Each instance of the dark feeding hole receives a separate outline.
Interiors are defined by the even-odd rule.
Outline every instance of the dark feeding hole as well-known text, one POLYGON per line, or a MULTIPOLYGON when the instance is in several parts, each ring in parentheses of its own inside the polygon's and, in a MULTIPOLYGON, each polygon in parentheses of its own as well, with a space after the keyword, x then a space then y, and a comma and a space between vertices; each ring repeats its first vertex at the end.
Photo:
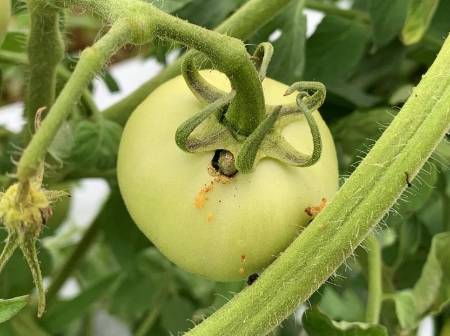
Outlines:
POLYGON ((247 281, 247 285, 249 285, 249 286, 253 284, 259 277, 258 273, 254 273, 250 275, 249 274, 247 281))
POLYGON ((226 150, 220 149, 221 150, 216 150, 212 159, 211 164, 214 169, 221 174, 228 177, 234 177, 238 172, 234 164, 235 161, 232 153, 226 150))

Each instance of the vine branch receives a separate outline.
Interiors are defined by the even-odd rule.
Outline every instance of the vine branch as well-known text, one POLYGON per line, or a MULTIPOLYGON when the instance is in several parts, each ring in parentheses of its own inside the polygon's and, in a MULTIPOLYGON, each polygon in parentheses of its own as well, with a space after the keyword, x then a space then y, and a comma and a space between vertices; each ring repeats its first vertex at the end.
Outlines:
POLYGON ((28 123, 28 139, 35 130, 33 128, 36 111, 43 107, 50 108, 55 100, 57 66, 64 56, 64 45, 59 28, 59 10, 48 6, 47 2, 43 0, 28 0, 28 5, 30 16, 30 33, 28 43, 29 75, 27 91, 25 102, 25 112, 28 123))
MULTIPOLYGON (((1 49, 0 52, 0 62, 9 64, 25 66, 29 66, 29 61, 27 55, 22 53, 1 49)), ((98 115, 100 112, 97 107, 89 91, 85 89, 82 94, 82 102, 88 109, 92 115, 98 115)), ((62 82, 66 83, 70 78, 71 72, 60 63, 56 68, 56 72, 57 76, 62 82)))
POLYGON ((25 183, 30 177, 34 175, 47 150, 58 130, 72 109, 72 107, 78 100, 87 86, 94 76, 96 72, 100 71, 109 58, 122 46, 126 43, 129 37, 130 31, 129 27, 126 21, 117 21, 105 35, 97 42, 93 46, 86 49, 82 52, 80 59, 72 75, 45 119, 25 150, 18 164, 17 171, 18 178, 21 183, 25 183))
POLYGON ((226 117, 233 127, 235 132, 239 134, 248 135, 253 131, 264 117, 265 113, 265 106, 261 83, 259 79, 258 74, 242 41, 227 35, 218 33, 177 18, 162 11, 147 3, 136 0, 105 0, 101 2, 94 0, 59 0, 56 4, 66 7, 75 5, 91 11, 107 22, 112 22, 121 18, 127 21, 132 28, 133 42, 139 44, 147 42, 150 35, 179 42, 206 55, 217 69, 227 75, 236 94, 228 109, 226 117))
MULTIPOLYGON (((220 33, 226 33, 227 35, 235 37, 245 41, 255 33, 260 28, 281 11, 294 0, 250 0, 214 30, 220 33)), ((108 108, 103 112, 105 117, 116 122, 123 125, 125 123, 132 112, 149 94, 162 84, 170 79, 175 77, 181 73, 181 67, 186 57, 192 56, 193 51, 188 51, 186 54, 167 66, 157 75, 146 82, 132 93, 120 101, 108 108)))
POLYGON ((380 244, 375 235, 371 234, 366 241, 367 245, 368 263, 368 295, 366 311, 366 322, 378 325, 381 308, 382 300, 382 260, 380 244))
POLYGON ((450 38, 447 38, 438 56, 397 116, 362 162, 342 187, 334 199, 281 255, 272 263, 254 284, 237 295, 219 310, 187 334, 191 336, 232 334, 239 335, 262 335, 268 333, 322 285, 353 252, 356 247, 366 238, 406 188, 405 171, 412 177, 416 175, 450 127, 450 66, 450 38))

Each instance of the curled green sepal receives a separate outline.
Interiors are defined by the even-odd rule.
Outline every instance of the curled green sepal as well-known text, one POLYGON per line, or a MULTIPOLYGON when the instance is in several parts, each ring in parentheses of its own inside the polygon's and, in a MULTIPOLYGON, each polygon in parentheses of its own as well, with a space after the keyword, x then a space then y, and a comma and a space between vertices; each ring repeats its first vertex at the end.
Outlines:
POLYGON ((274 109, 272 113, 268 114, 266 118, 262 121, 252 134, 247 137, 243 143, 236 159, 235 163, 236 169, 242 173, 248 173, 252 171, 254 163, 257 157, 258 152, 261 145, 267 135, 272 129, 280 114, 281 106, 279 106, 274 109))
POLYGON ((37 237, 33 237, 32 235, 28 234, 19 235, 19 246, 28 264, 30 270, 32 274, 33 280, 37 289, 38 295, 38 305, 37 314, 38 318, 42 317, 43 313, 45 312, 46 302, 45 291, 43 285, 43 281, 36 248, 37 237))
POLYGON ((218 121, 226 111, 225 109, 236 94, 233 90, 231 93, 211 103, 198 113, 180 125, 177 129, 175 136, 176 143, 181 150, 188 152, 194 152, 199 150, 204 151, 214 149, 212 146, 218 142, 223 141, 225 137, 231 137, 227 128, 218 122, 218 121), (203 132, 197 136, 191 136, 194 130, 214 114, 216 114, 216 120, 213 127, 204 127, 202 130, 203 132))
POLYGON ((8 235, 2 252, 0 256, 0 272, 2 271, 7 262, 13 254, 16 249, 19 245, 19 241, 18 237, 16 233, 12 232, 13 233, 8 233, 8 235))
MULTIPOLYGON (((301 81, 303 82, 297 82, 291 85, 287 90, 284 95, 286 96, 291 94, 296 91, 298 91, 303 100, 304 104, 308 110, 313 111, 317 110, 324 102, 326 97, 326 88, 324 84, 317 82, 301 81)), ((280 116, 283 116, 296 113, 303 113, 304 111, 300 105, 295 103, 293 104, 283 106, 280 112, 280 116)))
POLYGON ((4 247, 0 257, 0 272, 6 263, 10 258, 15 250, 19 247, 24 255, 33 277, 34 282, 38 292, 38 317, 42 316, 45 310, 45 294, 36 247, 37 240, 43 227, 52 213, 51 203, 55 200, 67 194, 61 191, 50 191, 42 188, 43 164, 41 164, 36 176, 29 180, 11 185, 4 193, 0 193, 0 221, 7 230, 8 236, 4 247))
POLYGON ((254 53, 252 56, 252 59, 258 71, 259 77, 262 82, 265 79, 267 72, 268 67, 272 57, 274 50, 274 49, 271 43, 267 42, 262 42, 264 43, 259 44, 254 53))
POLYGON ((215 87, 202 77, 200 73, 195 64, 195 57, 198 56, 198 53, 188 53, 182 65, 182 74, 188 86, 192 92, 198 100, 204 103, 211 103, 219 99, 224 97, 227 93, 215 87))
POLYGON ((313 165, 320 159, 322 148, 322 143, 319 129, 310 109, 309 109, 304 101, 303 95, 297 95, 297 102, 299 111, 303 113, 310 128, 313 142, 313 152, 309 155, 305 154, 298 151, 290 144, 285 139, 279 132, 272 132, 266 137, 261 145, 261 149, 266 156, 276 159, 290 165, 298 167, 307 167, 313 165))

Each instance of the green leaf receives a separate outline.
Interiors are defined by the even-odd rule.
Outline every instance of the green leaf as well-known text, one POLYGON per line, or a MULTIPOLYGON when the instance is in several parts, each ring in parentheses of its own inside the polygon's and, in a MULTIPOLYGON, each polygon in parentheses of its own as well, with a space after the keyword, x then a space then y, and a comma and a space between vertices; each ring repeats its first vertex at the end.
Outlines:
POLYGON ((96 122, 82 120, 76 127, 74 131, 74 145, 70 156, 68 160, 78 168, 103 170, 115 168, 116 160, 122 129, 120 125, 105 119, 100 119, 96 122))
POLYGON ((24 296, 17 297, 10 299, 0 300, 0 323, 2 323, 10 319, 20 311, 27 305, 29 301, 29 297, 28 295, 24 295, 24 296))
POLYGON ((131 263, 130 261, 135 259, 136 255, 146 247, 151 246, 149 241, 136 226, 130 216, 124 204, 118 189, 113 189, 108 200, 103 209, 101 214, 98 219, 103 223, 100 225, 104 233, 106 242, 116 259, 123 268, 129 267, 131 263))
POLYGON ((375 141, 379 138, 383 131, 389 124, 392 121, 394 110, 388 107, 381 107, 376 109, 364 110, 358 110, 340 119, 330 127, 338 150, 341 154, 340 163, 342 172, 349 173, 356 167, 356 165, 367 152, 375 141))
POLYGON ((177 332, 184 331, 194 326, 191 320, 195 310, 195 308, 191 302, 184 298, 179 296, 174 296, 167 300, 164 304, 161 310, 161 314, 162 318, 161 322, 165 329, 171 334, 177 334, 177 332))
POLYGON ((310 80, 321 81, 327 83, 338 83, 343 82, 351 76, 363 55, 370 36, 369 32, 364 25, 342 18, 330 15, 327 15, 318 26, 316 31, 312 37, 306 42, 306 53, 305 80, 310 80))
POLYGON ((358 296, 356 292, 350 289, 346 289, 340 294, 333 287, 326 286, 320 300, 319 307, 322 312, 332 319, 350 321, 360 321, 364 319, 364 306, 361 300, 358 296))
POLYGON ((56 134, 48 150, 49 153, 57 160, 62 160, 70 156, 72 150, 74 145, 74 131, 72 122, 64 122, 56 134))
POLYGON ((176 11, 182 8, 192 1, 193 0, 151 0, 150 3, 156 7, 168 13, 171 13, 176 11))
POLYGON ((438 313, 446 306, 450 303, 450 232, 446 232, 438 234, 433 237, 432 243, 427 260, 422 270, 421 276, 414 287, 412 291, 418 312, 422 315, 429 313, 438 313))
POLYGON ((370 0, 368 8, 371 18, 373 29, 373 39, 376 46, 380 47, 385 45, 394 39, 402 29, 406 15, 409 0, 370 0))
POLYGON ((303 74, 305 63, 306 24, 306 17, 303 13, 304 1, 297 1, 287 8, 277 20, 280 24, 278 29, 281 31, 281 35, 277 40, 273 42, 274 50, 274 55, 270 64, 268 73, 269 77, 273 78, 282 82, 289 84, 300 80, 303 74))
POLYGON ((426 32, 429 26, 440 0, 410 0, 407 15, 406 20, 401 33, 401 39, 405 45, 411 45, 416 43, 422 39, 426 32))
POLYGON ((176 15, 182 18, 188 19, 189 22, 208 28, 212 28, 218 25, 236 9, 243 4, 247 0, 229 0, 225 1, 209 0, 192 0, 180 10, 176 12, 176 15))
POLYGON ((42 324, 45 328, 54 333, 63 329, 71 322, 84 316, 92 305, 102 297, 110 288, 117 278, 117 274, 113 274, 103 279, 96 284, 82 292, 76 297, 68 301, 62 301, 55 304, 51 308, 44 316, 42 320, 42 324))
POLYGON ((340 82, 342 83, 331 83, 327 85, 327 99, 334 101, 342 99, 348 102, 357 107, 364 108, 372 107, 378 102, 380 101, 380 97, 364 92, 361 88, 356 85, 349 83, 340 82))
POLYGON ((443 41, 450 31, 450 22, 449 18, 450 8, 450 1, 446 0, 444 1, 439 1, 439 4, 432 19, 432 21, 427 32, 429 34, 435 38, 439 39, 443 41))
POLYGON ((350 323, 348 322, 335 322, 329 318, 318 309, 313 307, 307 310, 304 314, 302 319, 304 328, 307 332, 309 336, 382 336, 387 336, 387 331, 383 326, 357 322, 350 323))
POLYGON ((394 302, 396 315, 399 324, 402 330, 412 330, 416 328, 419 322, 419 317, 415 308, 415 303, 413 294, 409 289, 404 291, 398 292, 386 297, 394 302))
POLYGON ((132 260, 130 262, 131 264, 121 276, 119 280, 120 281, 111 297, 111 311, 126 319, 131 319, 141 317, 145 312, 149 310, 158 298, 161 292, 165 290, 172 285, 172 278, 170 274, 172 266, 169 261, 154 248, 150 248, 143 251, 132 260))

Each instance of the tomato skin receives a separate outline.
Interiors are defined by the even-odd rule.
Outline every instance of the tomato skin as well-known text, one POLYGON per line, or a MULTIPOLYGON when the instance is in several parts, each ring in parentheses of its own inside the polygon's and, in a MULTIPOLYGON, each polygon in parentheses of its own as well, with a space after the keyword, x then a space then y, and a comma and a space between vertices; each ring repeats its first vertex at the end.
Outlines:
MULTIPOLYGON (((322 134, 323 150, 321 158, 314 166, 306 168, 291 167, 272 159, 262 159, 251 174, 237 174, 227 183, 215 182, 208 171, 214 152, 192 154, 183 152, 175 145, 174 135, 178 126, 202 108, 185 83, 183 78, 179 76, 164 84, 151 94, 134 112, 125 127, 119 150, 118 163, 118 177, 120 189, 126 205, 133 219, 145 235, 172 261, 183 269, 217 281, 231 281, 245 278, 269 265, 278 253, 284 250, 311 218, 305 212, 306 207, 319 205, 322 198, 331 199, 338 187, 338 173, 335 149, 331 134, 318 112, 313 112, 322 134)), ((283 130, 283 134, 290 143, 302 152, 311 153, 312 145, 310 130, 303 116, 298 116, 297 120, 287 125, 283 130)), ((263 81, 266 103, 274 105, 295 102, 295 95, 282 97, 288 86, 267 78, 263 81)), ((215 71, 202 71, 209 82, 224 90, 229 90, 229 83, 225 76, 215 71)))
POLYGON ((0 45, 2 44, 4 37, 6 34, 10 17, 11 15, 11 1, 9 0, 0 0, 0 45))

